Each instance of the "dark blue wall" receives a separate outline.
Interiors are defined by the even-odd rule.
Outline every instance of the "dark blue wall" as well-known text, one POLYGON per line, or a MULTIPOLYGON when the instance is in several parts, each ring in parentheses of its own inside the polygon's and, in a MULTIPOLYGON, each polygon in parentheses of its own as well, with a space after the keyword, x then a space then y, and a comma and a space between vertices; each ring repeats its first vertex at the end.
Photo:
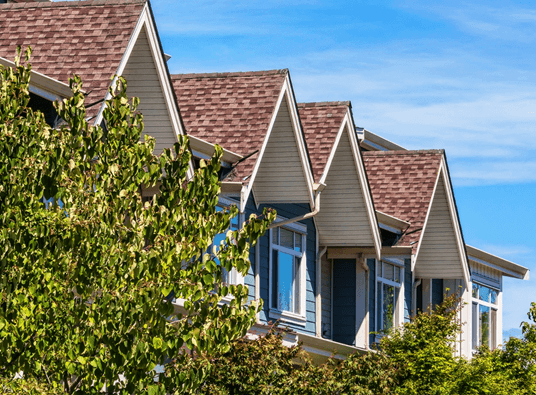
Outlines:
MULTIPOLYGON (((316 331, 315 324, 315 288, 316 276, 315 271, 316 267, 316 230, 313 219, 310 219, 299 222, 307 226, 306 249, 306 316, 307 320, 305 325, 298 325, 282 322, 281 326, 290 328, 300 332, 314 335, 316 331)), ((260 297, 264 300, 263 310, 260 314, 260 318, 262 322, 274 321, 269 316, 269 237, 268 232, 258 240, 260 252, 260 297)), ((279 204, 267 206, 276 209, 278 215, 289 219, 298 216, 303 215, 311 211, 309 204, 279 204)), ((251 267, 250 272, 246 277, 244 283, 249 286, 249 292, 250 298, 254 298, 255 292, 254 288, 255 250, 253 247, 250 252, 251 267)), ((249 218, 250 214, 262 214, 263 209, 268 205, 260 205, 258 211, 251 196, 246 206, 245 215, 245 219, 249 218)))
POLYGON ((375 329, 376 316, 375 312, 376 300, 376 289, 375 272, 376 266, 374 258, 367 259, 367 264, 369 268, 369 334, 369 344, 372 345, 375 341, 376 336, 372 333, 375 329))
POLYGON ((413 285, 411 267, 411 259, 407 258, 409 259, 405 259, 405 267, 404 290, 404 322, 409 322, 413 312, 412 313, 413 305, 412 301, 413 291, 412 293, 413 285))
POLYGON ((356 259, 334 259, 333 265, 333 340, 350 345, 355 345, 356 327, 356 259))

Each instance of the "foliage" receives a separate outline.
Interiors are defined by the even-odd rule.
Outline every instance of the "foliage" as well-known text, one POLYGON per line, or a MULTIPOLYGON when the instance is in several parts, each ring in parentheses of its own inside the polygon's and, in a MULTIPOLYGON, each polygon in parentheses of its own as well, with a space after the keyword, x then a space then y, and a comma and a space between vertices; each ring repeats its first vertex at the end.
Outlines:
POLYGON ((146 136, 142 142, 143 118, 136 110, 139 100, 126 97, 127 82, 120 77, 107 102, 102 126, 92 126, 87 122, 81 80, 76 76, 69 82, 74 96, 55 105, 65 125, 56 130, 48 126, 41 113, 28 108, 31 65, 21 65, 19 49, 15 68, 1 68, 0 113, 0 349, 0 378, 11 380, 21 371, 28 382, 47 383, 52 390, 61 389, 67 393, 141 393, 158 394, 195 388, 206 376, 210 365, 197 365, 185 372, 182 366, 190 361, 184 346, 203 357, 229 350, 229 342, 243 336, 253 323, 260 304, 247 302, 247 287, 223 285, 224 270, 235 268, 245 276, 249 266, 249 249, 274 218, 275 213, 266 211, 263 217, 252 216, 239 231, 228 232, 225 244, 207 251, 217 233, 225 232, 237 211, 236 206, 219 213, 215 209, 220 189, 218 175, 222 150, 218 146, 211 161, 203 162, 190 180, 188 171, 191 157, 187 138, 180 136, 178 143, 158 156, 153 155, 154 139, 146 136), (159 186, 160 193, 144 204, 139 193, 141 187, 159 186), (183 315, 170 300, 169 294, 184 302, 183 315), (156 379, 155 366, 165 362, 165 372, 156 379), (233 296, 229 304, 217 305, 225 296, 233 296), (47 210, 42 199, 52 201, 47 210))

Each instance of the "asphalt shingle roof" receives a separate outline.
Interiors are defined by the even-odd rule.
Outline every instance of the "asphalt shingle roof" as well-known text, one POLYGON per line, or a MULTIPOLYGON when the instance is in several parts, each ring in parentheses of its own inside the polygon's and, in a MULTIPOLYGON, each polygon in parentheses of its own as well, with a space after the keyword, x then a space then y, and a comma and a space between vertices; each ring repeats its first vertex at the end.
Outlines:
POLYGON ((418 151, 379 151, 363 152, 363 158, 374 202, 375 208, 380 211, 411 223, 409 227, 396 245, 403 246, 413 246, 414 251, 416 251, 437 178, 442 156, 444 155, 444 150, 420 150, 418 151))
MULTIPOLYGON (((218 144, 229 150, 244 156, 261 149, 264 140, 288 71, 287 69, 251 72, 194 74, 180 74, 172 75, 172 81, 187 134, 206 140, 214 144, 218 144)), ((258 157, 258 152, 239 165, 233 175, 239 180, 251 174, 255 163, 258 157)))
POLYGON ((319 102, 315 103, 298 103, 298 109, 306 140, 306 142, 312 164, 313 174, 315 182, 319 182, 323 173, 340 127, 350 104, 349 102, 319 102))
MULTIPOLYGON (((137 21, 145 4, 145 0, 88 0, 90 1, 50 2, 33 2, 0 4, 0 57, 13 61, 17 45, 33 47, 31 63, 34 70, 65 83, 76 73, 82 78, 84 91, 89 93, 86 99, 86 104, 90 104, 105 97, 112 76, 116 72, 137 21)), ((97 105, 88 110, 88 115, 94 115, 101 106, 97 105)))

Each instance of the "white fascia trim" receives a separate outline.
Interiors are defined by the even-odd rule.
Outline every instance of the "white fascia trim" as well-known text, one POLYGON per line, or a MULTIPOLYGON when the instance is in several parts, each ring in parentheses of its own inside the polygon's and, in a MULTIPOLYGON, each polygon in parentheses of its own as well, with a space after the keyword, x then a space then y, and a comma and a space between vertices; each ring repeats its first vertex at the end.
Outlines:
MULTIPOLYGON (((153 19, 151 17, 147 2, 142 11, 132 34, 129 40, 127 47, 116 72, 117 76, 122 75, 137 41, 142 28, 145 27, 153 59, 155 63, 161 87, 170 119, 178 142, 178 135, 187 135, 182 128, 178 111, 177 104, 174 99, 173 90, 170 81, 166 72, 166 63, 163 55, 160 50, 153 19)), ((99 125, 102 121, 103 113, 106 103, 103 103, 95 120, 95 125, 99 125)), ((194 174, 194 169, 192 161, 190 161, 187 175, 188 179, 192 179, 194 174)), ((118 77, 114 76, 110 86, 114 86, 118 77)), ((112 96, 108 91, 105 100, 109 100, 112 96)))
POLYGON ((418 258, 420 251, 422 245, 423 237, 425 233, 431 211, 431 210, 437 189, 438 185, 439 178, 441 175, 441 171, 438 171, 435 184, 434 183, 434 188, 429 202, 429 206, 427 212, 424 223, 419 240, 417 250, 414 256, 414 260, 412 262, 411 270, 414 271, 418 258))
POLYGON ((418 262, 419 255, 422 244, 423 238, 424 237, 433 205, 440 177, 442 177, 444 183, 452 224, 454 228, 457 245, 465 281, 465 287, 467 288, 470 281, 470 277, 467 258, 465 249, 465 245, 461 232, 461 227, 454 202, 452 187, 450 180, 447 176, 445 158, 443 154, 441 161, 433 192, 430 201, 424 225, 420 236, 419 243, 412 266, 412 271, 415 270, 416 263, 418 262))
MULTIPOLYGON (((270 137, 272 130, 283 100, 286 98, 289 108, 293 125, 293 129, 296 139, 298 149, 308 189, 311 209, 314 209, 314 193, 312 172, 308 163, 307 151, 300 126, 296 104, 290 94, 290 82, 287 74, 268 128, 265 138, 248 184, 247 190, 243 197, 241 211, 244 211, 247 200, 251 192, 270 137)), ((255 199, 258 208, 259 202, 255 199)))
POLYGON ((443 179, 447 195, 447 199, 451 216, 452 223, 454 228, 458 246, 458 249, 462 265, 466 287, 468 287, 471 278, 470 273, 468 260, 464 241, 461 229, 461 225, 457 213, 451 181, 447 171, 445 155, 442 155, 440 169, 443 179))
POLYGON ((469 261, 477 263, 487 267, 498 271, 502 274, 503 274, 516 278, 521 279, 525 279, 523 274, 519 273, 506 269, 494 264, 485 261, 473 256, 469 255, 468 257, 469 261))
POLYGON ((351 114, 350 109, 348 107, 344 122, 347 126, 347 131, 352 147, 356 169, 360 180, 363 197, 366 203, 368 217, 374 241, 377 257, 377 259, 381 259, 382 242, 381 235, 371 194, 369 185, 367 181, 366 173, 359 147, 359 143, 355 133, 355 126, 351 114))
POLYGON ((525 267, 492 254, 472 246, 466 244, 466 248, 469 260, 482 264, 491 268, 520 279, 529 280, 529 269, 525 267))

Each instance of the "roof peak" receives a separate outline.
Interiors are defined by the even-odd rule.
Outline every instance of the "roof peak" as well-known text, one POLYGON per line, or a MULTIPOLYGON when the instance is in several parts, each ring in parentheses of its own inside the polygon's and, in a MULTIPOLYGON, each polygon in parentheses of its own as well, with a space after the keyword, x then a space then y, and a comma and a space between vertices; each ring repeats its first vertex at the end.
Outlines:
POLYGON ((297 104, 298 108, 317 107, 329 107, 346 106, 351 107, 351 102, 349 101, 325 101, 323 102, 309 102, 299 103, 297 104))
POLYGON ((36 1, 28 1, 16 3, 10 3, 0 4, 1 7, 5 9, 36 8, 51 8, 49 7, 60 8, 64 7, 71 8, 94 6, 120 5, 129 4, 143 4, 147 2, 147 0, 95 0, 73 1, 47 2, 34 0, 36 1))
POLYGON ((362 154, 368 156, 385 156, 389 155, 406 156, 413 155, 411 156, 428 155, 426 154, 442 155, 446 152, 444 149, 428 149, 424 150, 401 150, 379 151, 363 151, 362 154))
POLYGON ((289 74, 289 68, 283 68, 285 69, 280 69, 257 71, 233 72, 223 72, 201 73, 196 73, 174 74, 171 75, 172 79, 188 79, 211 78, 217 78, 240 77, 253 77, 274 75, 285 74, 289 74))

